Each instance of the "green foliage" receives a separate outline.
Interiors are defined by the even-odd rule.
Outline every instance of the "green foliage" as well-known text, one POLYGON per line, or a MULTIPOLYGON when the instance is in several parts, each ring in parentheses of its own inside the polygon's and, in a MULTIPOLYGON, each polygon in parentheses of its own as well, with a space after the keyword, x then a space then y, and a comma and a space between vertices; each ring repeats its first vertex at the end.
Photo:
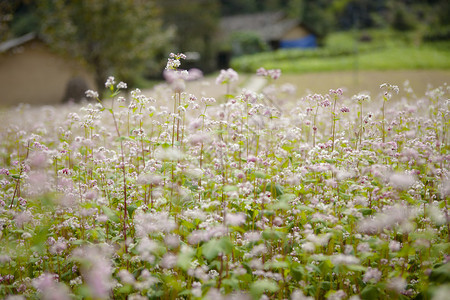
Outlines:
POLYGON ((433 269, 430 275, 430 280, 437 283, 450 283, 450 263, 445 263, 433 269))
POLYGON ((266 52, 234 58, 231 63, 234 69, 245 72, 253 72, 262 65, 265 69, 280 68, 283 72, 294 73, 300 73, 324 71, 353 70, 357 59, 359 69, 364 70, 416 69, 450 69, 450 55, 448 50, 450 46, 448 42, 432 43, 427 43, 417 46, 413 44, 415 34, 405 34, 393 31, 366 31, 365 35, 371 36, 371 42, 361 42, 355 39, 352 33, 346 32, 329 35, 326 39, 324 47, 310 50, 292 49, 282 49, 272 52, 266 52))
POLYGON ((57 50, 78 57, 83 60, 94 69, 98 88, 102 88, 107 76, 111 74, 116 74, 133 86, 135 78, 144 72, 147 62, 155 58, 156 53, 163 50, 168 41, 168 32, 161 30, 161 22, 159 18, 159 12, 154 1, 115 0, 111 1, 102 0, 98 1, 83 0, 79 1, 64 1, 38 0, 38 12, 42 21, 42 32, 50 45, 57 50))
MULTIPOLYGON (((370 104, 371 112, 365 125, 357 117, 366 96, 349 97, 340 89, 301 98, 286 93, 277 82, 271 81, 270 104, 265 93, 231 94, 227 104, 201 101, 168 85, 163 85, 155 103, 136 89, 125 104, 120 94, 124 86, 111 77, 106 81, 111 100, 101 101, 93 90, 89 92, 99 102, 39 108, 22 106, 6 111, 1 117, 6 125, 0 129, 0 156, 5 164, 0 169, 0 298, 18 294, 28 298, 122 299, 127 298, 165 299, 241 298, 297 299, 306 296, 316 298, 406 299, 411 295, 421 300, 448 294, 450 272, 447 254, 450 250, 447 195, 449 136, 449 90, 447 85, 428 90, 422 98, 412 94, 409 86, 398 96, 398 87, 386 84, 370 104), (338 140, 331 135, 335 120, 338 140), (386 103, 393 113, 383 114, 386 103), (388 124, 390 130, 382 131, 380 124, 388 124)), ((172 55, 175 63, 182 56, 172 55)))
POLYGON ((240 0, 220 0, 221 8, 221 15, 227 15, 246 14, 259 12, 264 11, 271 11, 282 10, 286 8, 291 1, 289 0, 248 0, 244 1, 240 0))
POLYGON ((264 51, 268 50, 268 45, 261 39, 259 35, 252 32, 237 32, 232 34, 230 38, 230 42, 232 46, 233 55, 238 56, 242 55, 253 54, 264 51))
POLYGON ((210 261, 214 259, 220 254, 230 254, 233 249, 233 244, 230 240, 229 238, 223 237, 225 238, 218 239, 214 239, 209 241, 202 246, 202 253, 205 258, 210 261))
POLYGON ((244 1, 238 0, 220 0, 221 4, 221 14, 224 15, 231 15, 241 13, 253 13, 257 11, 258 9, 258 2, 262 2, 263 1, 251 0, 244 1))
POLYGON ((14 14, 17 8, 17 1, 1 1, 0 4, 0 42, 6 41, 7 39, 11 38, 12 34, 11 29, 10 30, 11 23, 14 18, 14 14))
POLYGON ((394 5, 392 14, 393 14, 391 23, 392 27, 396 30, 403 31, 409 31, 415 29, 417 25, 417 21, 414 17, 414 16, 407 8, 403 3, 396 3, 396 5, 394 5))
POLYGON ((39 30, 40 25, 40 21, 38 17, 34 11, 29 11, 31 12, 26 12, 14 16, 14 20, 11 24, 11 31, 14 36, 20 36, 39 30))
POLYGON ((330 8, 333 1, 329 0, 303 0, 303 8, 301 11, 302 14, 299 16, 299 20, 303 23, 307 25, 319 38, 319 42, 332 30, 333 20, 333 13, 330 8))
POLYGON ((448 39, 448 28, 450 17, 449 2, 445 0, 430 0, 426 1, 418 0, 380 0, 376 1, 366 0, 295 0, 235 1, 221 0, 221 7, 222 15, 253 13, 268 10, 274 11, 279 10, 285 11, 290 17, 295 18, 304 23, 320 37, 324 37, 333 31, 339 30, 381 28, 394 28, 398 30, 407 31, 413 29, 425 30, 427 36, 434 39, 448 39))
POLYGON ((361 291, 361 295, 362 299, 369 300, 375 300, 380 299, 381 294, 382 294, 379 288, 375 285, 368 285, 361 291))
POLYGON ((254 299, 260 299, 260 297, 263 293, 268 292, 276 292, 279 288, 276 282, 272 280, 267 279, 264 279, 253 282, 250 287, 250 292, 254 299))
POLYGON ((199 62, 193 62, 193 66, 202 68, 204 70, 209 71, 214 67, 216 50, 215 39, 219 25, 219 5, 218 0, 210 0, 206 1, 200 0, 156 0, 156 2, 161 9, 161 14, 163 22, 165 28, 174 28, 176 38, 172 41, 174 49, 178 52, 182 52, 195 51, 200 53, 201 58, 199 62))

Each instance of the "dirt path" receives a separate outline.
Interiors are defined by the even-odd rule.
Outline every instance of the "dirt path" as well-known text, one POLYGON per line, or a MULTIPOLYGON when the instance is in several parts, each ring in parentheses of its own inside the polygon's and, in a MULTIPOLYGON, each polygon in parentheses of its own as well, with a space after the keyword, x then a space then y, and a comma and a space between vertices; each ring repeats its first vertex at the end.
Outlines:
MULTIPOLYGON (((327 93, 330 89, 345 88, 348 97, 363 91, 369 91, 373 97, 380 93, 379 86, 383 83, 388 83, 398 85, 402 91, 403 83, 408 79, 416 95, 422 96, 427 89, 428 84, 435 87, 448 83, 450 86, 450 70, 410 70, 408 71, 361 71, 357 73, 347 71, 300 74, 284 74, 275 82, 279 85, 286 83, 292 83, 297 89, 297 96, 301 97, 311 93, 327 93)), ((226 87, 222 85, 216 85, 215 80, 216 76, 208 76, 201 80, 187 83, 186 92, 194 95, 198 98, 204 97, 213 97, 217 99, 224 99, 226 92, 226 87)), ((240 80, 232 85, 232 93, 237 94, 243 88, 251 89, 256 91, 260 89, 264 84, 261 77, 249 74, 240 74, 240 80)), ((34 105, 60 105, 60 102, 51 102, 41 103, 36 101, 36 99, 30 99, 27 103, 34 105)), ((8 103, 0 101, 0 107, 7 107, 11 105, 17 105, 20 103, 8 103)), ((144 90, 145 94, 157 96, 155 90, 144 90)))
MULTIPOLYGON (((405 80, 408 80, 416 95, 420 96, 424 94, 428 86, 437 87, 447 83, 450 85, 450 70, 409 70, 407 71, 360 71, 357 73, 345 71, 339 72, 331 72, 300 74, 283 74, 277 82, 277 84, 292 83, 297 89, 297 96, 301 97, 310 93, 326 93, 331 89, 344 88, 349 97, 360 92, 367 91, 374 96, 380 92, 379 86, 383 83, 398 85, 402 91, 405 80)), ((187 83, 186 92, 194 94, 198 97, 202 96, 220 98, 226 93, 226 86, 215 85, 215 77, 210 76, 199 81, 187 83)), ((261 81, 256 79, 251 75, 246 74, 241 75, 238 83, 233 85, 234 93, 244 88, 259 90, 261 86, 261 81)))
POLYGON ((415 93, 419 96, 424 94, 428 86, 437 87, 445 83, 450 84, 450 70, 408 70, 406 71, 360 71, 356 73, 352 72, 333 72, 293 75, 289 74, 285 74, 282 79, 297 86, 299 94, 303 95, 309 91, 320 93, 326 93, 329 89, 346 88, 349 95, 356 94, 363 91, 369 91, 373 96, 380 92, 379 86, 383 83, 387 83, 397 85, 402 89, 405 81, 408 80, 415 93))

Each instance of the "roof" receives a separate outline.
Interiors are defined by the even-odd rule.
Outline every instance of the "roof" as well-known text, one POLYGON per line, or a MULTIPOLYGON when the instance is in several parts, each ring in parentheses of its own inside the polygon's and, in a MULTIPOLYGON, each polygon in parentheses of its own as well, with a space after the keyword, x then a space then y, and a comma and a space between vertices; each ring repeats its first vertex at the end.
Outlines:
POLYGON ((27 34, 17 38, 11 39, 0 44, 0 53, 3 53, 9 50, 22 45, 29 41, 30 41, 36 38, 37 36, 37 34, 33 32, 27 34))
POLYGON ((279 39, 289 30, 299 25, 299 21, 295 19, 288 19, 283 12, 264 12, 262 13, 250 14, 230 16, 222 18, 221 25, 222 32, 227 36, 234 32, 250 31, 256 33, 263 39, 267 41, 279 39))

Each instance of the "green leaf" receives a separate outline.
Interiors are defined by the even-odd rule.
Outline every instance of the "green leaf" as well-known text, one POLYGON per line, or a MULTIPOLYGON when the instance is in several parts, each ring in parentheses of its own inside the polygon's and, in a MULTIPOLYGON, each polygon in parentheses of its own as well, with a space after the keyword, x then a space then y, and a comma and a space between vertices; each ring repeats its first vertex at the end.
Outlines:
POLYGON ((285 261, 280 261, 274 260, 276 261, 270 261, 265 264, 265 268, 274 269, 285 269, 289 268, 289 263, 285 261))
POLYGON ((261 295, 265 292, 274 292, 278 291, 279 287, 275 281, 267 279, 263 279, 252 283, 250 287, 250 292, 254 299, 259 299, 261 295))
POLYGON ((220 239, 214 239, 209 241, 202 246, 202 254, 210 261, 217 257, 219 253, 230 254, 234 246, 228 237, 224 237, 220 239))
POLYGON ((189 269, 192 261, 192 257, 194 256, 195 252, 192 248, 188 247, 187 248, 183 248, 183 250, 178 256, 176 265, 185 271, 186 271, 189 269))
POLYGON ((281 195, 280 200, 283 201, 284 201, 288 202, 295 199, 296 197, 296 195, 291 193, 283 193, 285 194, 281 195))
POLYGON ((130 218, 132 218, 134 212, 137 208, 136 205, 132 204, 133 205, 128 205, 127 207, 127 211, 129 215, 130 218))
POLYGON ((437 244, 433 244, 431 247, 431 254, 434 256, 440 256, 442 252, 443 253, 447 253, 450 252, 450 243, 439 243, 437 244))
POLYGON ((320 270, 322 275, 324 276, 330 273, 331 273, 332 267, 333 265, 329 259, 327 259, 322 261, 321 261, 318 266, 320 270))
POLYGON ((305 268, 300 265, 295 265, 297 266, 291 266, 291 268, 290 273, 295 280, 299 281, 303 279, 305 275, 305 268))
POLYGON ((43 226, 39 226, 35 228, 34 234, 31 239, 31 243, 33 251, 35 251, 39 253, 42 253, 46 248, 46 242, 49 231, 49 226, 45 225, 43 226))
POLYGON ((447 263, 433 269, 430 275, 430 280, 435 282, 442 283, 450 283, 450 263, 447 263))
POLYGON ((415 248, 410 246, 407 244, 405 244, 402 248, 397 254, 400 258, 400 256, 403 257, 410 255, 414 255, 416 250, 415 248))
POLYGON ((320 284, 320 289, 324 291, 330 290, 331 286, 331 283, 328 281, 322 281, 320 284))
POLYGON ((311 261, 318 261, 323 262, 321 261, 329 260, 329 256, 328 256, 321 254, 314 254, 309 257, 310 262, 311 261))
MULTIPOLYGON (((179 298, 180 297, 183 296, 192 296, 192 293, 190 289, 186 289, 178 293, 179 298)), ((191 297, 187 297, 189 298, 191 297)))
POLYGON ((282 239, 285 235, 285 233, 272 229, 269 228, 269 229, 264 230, 262 234, 262 238, 268 240, 278 240, 282 239))
POLYGON ((232 252, 233 248, 233 243, 230 241, 229 237, 223 237, 220 241, 220 247, 223 253, 228 254, 232 252))
POLYGON ((103 211, 108 218, 111 222, 118 223, 120 222, 120 218, 118 217, 117 212, 113 210, 106 206, 103 206, 101 207, 103 211))
POLYGON ((298 204, 297 209, 308 212, 314 212, 314 209, 308 206, 303 205, 299 205, 298 204))
POLYGON ((273 204, 272 208, 276 210, 279 209, 284 210, 288 210, 292 207, 288 204, 290 203, 286 200, 282 199, 283 200, 277 201, 277 202, 273 204))
POLYGON ((92 294, 91 290, 88 285, 84 284, 75 289, 75 293, 80 296, 81 296, 81 299, 88 299, 92 298, 92 294))
POLYGON ((358 272, 364 272, 368 269, 366 267, 359 265, 348 265, 346 266, 348 270, 358 272))
POLYGON ((235 278, 226 278, 225 280, 224 278, 222 282, 224 286, 228 286, 232 288, 231 289, 235 291, 239 289, 239 280, 238 280, 235 278))
POLYGON ((361 212, 363 215, 363 216, 372 215, 374 211, 374 210, 370 208, 363 208, 362 207, 361 212))
POLYGON ((318 179, 306 179, 302 181, 305 185, 313 183, 317 183, 318 181, 318 179))
POLYGON ((120 288, 119 287, 118 293, 121 294, 127 294, 127 295, 131 293, 133 289, 133 287, 129 284, 125 284, 125 285, 120 288))
POLYGON ((127 140, 130 141, 130 140, 132 141, 133 139, 127 136, 122 136, 118 137, 114 140, 119 142, 127 140))
POLYGON ((349 200, 353 197, 351 195, 343 193, 339 193, 339 196, 344 200, 349 200))
POLYGON ((254 174, 256 178, 266 179, 270 177, 268 175, 264 173, 259 171, 255 171, 254 174))
POLYGON ((167 148, 171 147, 171 144, 167 143, 162 143, 160 146, 164 149, 169 149, 167 148))
POLYGON ((119 94, 120 94, 121 91, 117 89, 117 90, 114 91, 114 89, 112 86, 111 91, 113 91, 113 92, 110 97, 113 98, 119 94))
POLYGON ((89 232, 94 240, 99 240, 103 241, 105 238, 105 232, 100 228, 95 228, 97 229, 93 229, 89 230, 89 232))
POLYGON ((286 159, 285 159, 281 165, 281 168, 287 168, 289 165, 290 160, 288 158, 286 159))
POLYGON ((183 219, 179 219, 180 225, 181 225, 187 228, 188 229, 194 229, 196 226, 192 223, 183 219))
POLYGON ((267 191, 271 192, 272 196, 274 199, 280 197, 283 193, 283 187, 277 183, 268 183, 265 187, 265 191, 267 191))
POLYGON ((81 245, 85 244, 85 241, 83 240, 75 240, 70 242, 72 243, 70 244, 77 245, 81 245))
POLYGON ((362 290, 361 294, 361 298, 365 300, 375 300, 380 299, 380 293, 378 287, 374 285, 368 285, 362 290))
POLYGON ((54 203, 54 199, 48 194, 46 194, 42 196, 38 199, 40 202, 41 208, 43 208, 45 210, 54 210, 55 206, 54 203))
POLYGON ((239 191, 239 188, 237 186, 231 185, 226 185, 223 187, 223 191, 226 192, 239 191))

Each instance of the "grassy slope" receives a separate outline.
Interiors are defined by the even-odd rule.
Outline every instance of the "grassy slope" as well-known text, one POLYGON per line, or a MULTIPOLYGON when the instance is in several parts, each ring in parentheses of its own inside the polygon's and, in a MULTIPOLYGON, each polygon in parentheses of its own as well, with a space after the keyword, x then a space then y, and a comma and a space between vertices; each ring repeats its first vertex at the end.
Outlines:
POLYGON ((355 55, 355 44, 350 35, 339 34, 329 39, 325 47, 315 50, 281 50, 240 57, 232 60, 232 67, 239 71, 252 72, 261 66, 268 69, 278 68, 287 73, 299 73, 329 71, 352 70, 356 68, 363 70, 397 70, 420 69, 450 69, 450 42, 430 43, 415 46, 410 42, 398 39, 394 35, 378 37, 370 43, 358 43, 358 56, 355 55))
MULTIPOLYGON (((293 72, 298 73, 306 72, 327 71, 353 70, 357 64, 359 69, 370 70, 390 70, 413 69, 450 69, 450 52, 445 52, 430 48, 411 48, 404 47, 400 48, 385 49, 380 51, 360 54, 358 57, 352 56, 343 56, 320 58, 313 58, 293 60, 271 61, 261 61, 259 65, 268 69, 279 68, 286 72, 293 72)), ((254 64, 253 69, 258 68, 254 64)))

